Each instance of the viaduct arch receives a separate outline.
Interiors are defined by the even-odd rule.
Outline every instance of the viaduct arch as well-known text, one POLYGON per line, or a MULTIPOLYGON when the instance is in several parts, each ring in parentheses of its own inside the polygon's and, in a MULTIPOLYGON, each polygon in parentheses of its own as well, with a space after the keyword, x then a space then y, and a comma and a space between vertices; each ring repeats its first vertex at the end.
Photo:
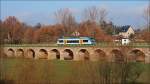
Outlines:
POLYGON ((27 54, 26 58, 35 58, 35 51, 32 49, 27 49, 26 56, 27 54))
POLYGON ((105 61, 107 61, 107 56, 105 51, 104 53, 104 51, 100 49, 96 49, 95 51, 94 49, 94 53, 93 57, 94 55, 94 60, 105 61))

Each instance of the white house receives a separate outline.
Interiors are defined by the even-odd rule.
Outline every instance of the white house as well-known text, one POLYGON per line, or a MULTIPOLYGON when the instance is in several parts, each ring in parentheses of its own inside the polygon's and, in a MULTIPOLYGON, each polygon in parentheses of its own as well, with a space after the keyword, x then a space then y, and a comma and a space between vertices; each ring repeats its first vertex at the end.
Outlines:
POLYGON ((133 29, 130 25, 126 25, 128 26, 124 26, 122 27, 120 32, 119 33, 120 36, 123 36, 123 38, 129 38, 131 34, 132 35, 133 34, 134 36, 135 33, 133 29))
POLYGON ((125 45, 130 43, 130 40, 127 38, 122 38, 121 41, 122 45, 125 45))

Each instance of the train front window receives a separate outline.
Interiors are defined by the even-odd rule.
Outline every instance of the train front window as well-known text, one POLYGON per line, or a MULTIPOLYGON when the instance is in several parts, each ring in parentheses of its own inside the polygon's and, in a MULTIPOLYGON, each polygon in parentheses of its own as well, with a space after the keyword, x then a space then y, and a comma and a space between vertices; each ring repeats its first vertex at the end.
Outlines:
POLYGON ((63 40, 59 40, 59 43, 63 43, 63 40))
POLYGON ((83 42, 88 42, 88 40, 83 40, 83 42))
POLYGON ((92 42, 95 42, 95 40, 92 40, 92 42))

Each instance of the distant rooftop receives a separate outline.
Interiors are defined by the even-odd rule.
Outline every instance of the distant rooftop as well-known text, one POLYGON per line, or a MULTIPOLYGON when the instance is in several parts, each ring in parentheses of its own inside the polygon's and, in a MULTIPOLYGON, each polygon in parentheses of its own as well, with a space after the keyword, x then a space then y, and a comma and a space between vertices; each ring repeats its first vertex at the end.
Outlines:
POLYGON ((127 26, 122 26, 120 32, 127 32, 130 27, 132 26, 128 25, 125 25, 127 26))

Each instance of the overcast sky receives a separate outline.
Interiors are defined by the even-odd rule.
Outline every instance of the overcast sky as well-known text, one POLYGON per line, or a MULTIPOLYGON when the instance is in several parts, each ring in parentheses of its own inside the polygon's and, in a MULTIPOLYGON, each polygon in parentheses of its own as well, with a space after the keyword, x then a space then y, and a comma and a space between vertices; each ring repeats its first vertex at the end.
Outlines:
POLYGON ((136 0, 130 1, 131 0, 123 1, 119 0, 111 1, 112 0, 106 1, 99 1, 95 0, 91 1, 87 0, 83 1, 78 0, 76 1, 54 1, 32 1, 21 1, 17 0, 11 1, 7 1, 3 0, 2 2, 1 0, 1 19, 3 20, 7 18, 9 16, 15 16, 21 21, 31 25, 34 25, 39 22, 43 24, 53 24, 55 23, 54 12, 59 9, 62 8, 67 8, 71 9, 78 22, 80 22, 82 18, 81 18, 83 10, 88 7, 92 6, 96 6, 100 8, 104 8, 107 10, 108 14, 108 20, 112 20, 116 25, 131 25, 135 27, 141 26, 145 23, 143 17, 143 13, 145 8, 148 6, 149 0, 145 0, 141 1, 136 0))

